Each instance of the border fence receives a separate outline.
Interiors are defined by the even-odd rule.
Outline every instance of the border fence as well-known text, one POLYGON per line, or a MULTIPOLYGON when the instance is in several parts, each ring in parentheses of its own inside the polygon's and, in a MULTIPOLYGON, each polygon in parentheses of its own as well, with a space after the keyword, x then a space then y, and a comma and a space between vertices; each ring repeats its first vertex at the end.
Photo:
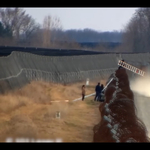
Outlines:
MULTIPOLYGON (((136 67, 138 67, 142 65, 149 66, 150 62, 150 53, 126 54, 100 54, 90 55, 68 56, 45 56, 33 54, 25 52, 13 51, 10 55, 6 56, 0 57, 0 92, 2 93, 10 89, 13 89, 17 87, 21 87, 33 80, 42 80, 48 82, 52 82, 65 84, 74 82, 85 81, 88 77, 90 80, 95 78, 104 79, 108 78, 110 74, 114 72, 118 66, 118 60, 123 59, 130 64, 136 67)), ((130 71, 127 73, 130 74, 130 71)))

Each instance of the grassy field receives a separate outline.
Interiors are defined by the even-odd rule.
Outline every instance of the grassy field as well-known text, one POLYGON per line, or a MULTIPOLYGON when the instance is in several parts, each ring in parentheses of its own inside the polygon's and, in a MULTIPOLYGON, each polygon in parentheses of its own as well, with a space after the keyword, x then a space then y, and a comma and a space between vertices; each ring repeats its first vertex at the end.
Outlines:
MULTIPOLYGON (((38 139, 49 140, 55 140, 59 138, 64 142, 92 142, 93 138, 93 128, 100 120, 100 116, 98 108, 100 104, 99 102, 93 102, 94 96, 87 98, 83 101, 71 102, 75 99, 81 97, 81 86, 86 83, 78 83, 66 85, 62 85, 37 81, 33 81, 21 89, 13 91, 3 95, 0 95, 0 142, 5 142, 9 138, 13 138, 14 140, 18 138, 38 139), (55 118, 56 111, 61 111, 61 119, 55 118), (56 101, 58 100, 61 102, 50 102, 52 101, 56 101), (64 102, 64 100, 69 100, 69 102, 64 102)), ((86 95, 93 93, 97 81, 91 83, 86 88, 86 95)), ((101 83, 105 84, 105 81, 101 81, 101 83)))

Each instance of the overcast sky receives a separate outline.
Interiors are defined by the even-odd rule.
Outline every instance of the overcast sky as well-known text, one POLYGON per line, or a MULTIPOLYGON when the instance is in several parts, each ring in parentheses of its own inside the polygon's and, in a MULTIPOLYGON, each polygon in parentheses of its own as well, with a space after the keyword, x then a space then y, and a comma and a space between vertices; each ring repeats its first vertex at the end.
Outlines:
POLYGON ((98 31, 111 31, 115 30, 119 31, 123 29, 124 27, 128 22, 134 13, 137 8, 132 7, 134 8, 128 7, 130 8, 124 7, 116 7, 101 8, 103 7, 93 8, 80 8, 82 7, 76 8, 78 7, 72 8, 67 7, 66 9, 65 7, 59 8, 50 8, 52 7, 46 8, 33 8, 29 7, 31 8, 23 8, 25 9, 27 14, 31 15, 38 23, 42 24, 43 20, 46 15, 50 15, 53 17, 57 17, 60 19, 62 26, 64 30, 73 29, 83 29, 87 28, 92 29, 98 31))

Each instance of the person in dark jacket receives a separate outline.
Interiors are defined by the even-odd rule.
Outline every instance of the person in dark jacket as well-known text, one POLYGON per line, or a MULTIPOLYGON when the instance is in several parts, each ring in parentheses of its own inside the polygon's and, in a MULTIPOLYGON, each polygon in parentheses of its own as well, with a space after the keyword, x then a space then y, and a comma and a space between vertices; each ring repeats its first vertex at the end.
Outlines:
POLYGON ((100 96, 101 90, 100 81, 95 88, 96 95, 95 96, 94 101, 98 100, 99 96, 100 96))
POLYGON ((82 85, 82 102, 84 100, 85 96, 85 85, 82 85))
POLYGON ((100 102, 103 102, 104 100, 102 94, 104 94, 104 92, 102 90, 104 89, 104 85, 102 83, 101 86, 101 91, 99 99, 100 102))

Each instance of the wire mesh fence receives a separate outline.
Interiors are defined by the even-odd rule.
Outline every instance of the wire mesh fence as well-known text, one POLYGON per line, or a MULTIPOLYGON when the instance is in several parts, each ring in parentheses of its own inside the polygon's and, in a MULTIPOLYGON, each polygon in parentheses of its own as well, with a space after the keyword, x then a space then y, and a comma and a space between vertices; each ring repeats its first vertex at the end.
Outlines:
POLYGON ((150 64, 150 57, 149 53, 145 54, 121 54, 118 58, 118 54, 99 54, 95 55, 75 56, 42 56, 29 53, 21 52, 17 52, 13 51, 9 56, 5 57, 0 57, 0 92, 2 93, 8 90, 13 89, 24 86, 26 84, 32 81, 33 80, 42 80, 48 82, 52 82, 65 84, 70 83, 82 81, 85 81, 88 77, 90 80, 95 78, 104 79, 108 78, 118 67, 117 65, 118 63, 118 59, 122 58, 130 64, 135 66, 137 67, 140 65, 150 64))

